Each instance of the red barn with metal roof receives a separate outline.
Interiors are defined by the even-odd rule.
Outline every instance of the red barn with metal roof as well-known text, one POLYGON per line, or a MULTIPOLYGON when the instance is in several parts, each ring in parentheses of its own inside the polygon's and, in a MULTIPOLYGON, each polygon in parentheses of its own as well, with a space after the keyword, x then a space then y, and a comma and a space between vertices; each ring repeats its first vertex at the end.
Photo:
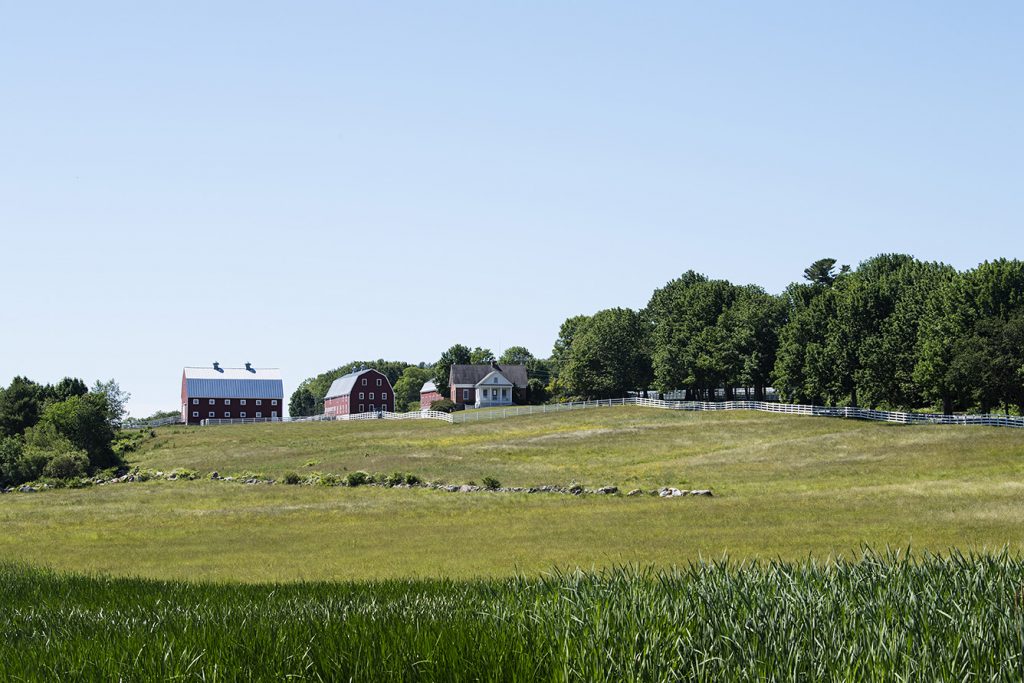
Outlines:
POLYGON ((246 363, 244 368, 223 368, 216 362, 210 367, 187 367, 183 369, 181 392, 182 420, 188 424, 197 424, 206 419, 280 419, 284 413, 284 399, 283 382, 278 369, 252 367, 251 363, 246 363))
POLYGON ((325 397, 324 406, 326 415, 340 415, 394 411, 394 396, 392 386, 386 375, 374 369, 363 369, 344 375, 334 381, 325 397))

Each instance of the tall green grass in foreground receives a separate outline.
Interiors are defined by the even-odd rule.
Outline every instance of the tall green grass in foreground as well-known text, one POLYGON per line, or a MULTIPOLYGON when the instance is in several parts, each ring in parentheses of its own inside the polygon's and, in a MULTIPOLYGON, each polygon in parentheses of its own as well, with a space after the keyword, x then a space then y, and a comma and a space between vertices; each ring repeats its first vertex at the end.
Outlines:
POLYGON ((1011 555, 915 557, 866 553, 857 561, 694 564, 672 572, 624 568, 595 573, 552 574, 545 577, 463 582, 444 580, 262 585, 198 584, 68 575, 10 565, 0 565, 0 663, 4 680, 281 680, 287 678, 321 680, 764 680, 1020 680, 1024 673, 1021 601, 1024 561, 1011 555))

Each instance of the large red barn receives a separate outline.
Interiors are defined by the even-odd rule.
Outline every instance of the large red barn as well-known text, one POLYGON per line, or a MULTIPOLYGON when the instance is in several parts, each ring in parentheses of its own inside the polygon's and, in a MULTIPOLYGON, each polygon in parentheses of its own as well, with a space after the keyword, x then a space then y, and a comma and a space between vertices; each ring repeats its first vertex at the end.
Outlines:
POLYGON ((333 382, 324 400, 325 415, 342 415, 394 411, 394 396, 392 386, 386 375, 374 369, 363 369, 344 375, 333 382))
POLYGON ((198 424, 205 419, 280 419, 283 415, 284 397, 283 384, 279 369, 254 368, 250 363, 246 363, 244 368, 223 368, 215 361, 211 367, 184 367, 181 386, 181 398, 182 420, 188 424, 198 424))

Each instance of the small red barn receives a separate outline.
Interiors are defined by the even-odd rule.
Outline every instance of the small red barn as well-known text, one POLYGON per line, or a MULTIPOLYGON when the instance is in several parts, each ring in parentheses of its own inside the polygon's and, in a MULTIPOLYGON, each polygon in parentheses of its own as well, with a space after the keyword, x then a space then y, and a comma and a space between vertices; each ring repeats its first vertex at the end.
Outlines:
POLYGON ((333 382, 324 399, 325 415, 343 415, 394 411, 394 396, 390 381, 384 374, 374 369, 363 369, 344 375, 333 382))

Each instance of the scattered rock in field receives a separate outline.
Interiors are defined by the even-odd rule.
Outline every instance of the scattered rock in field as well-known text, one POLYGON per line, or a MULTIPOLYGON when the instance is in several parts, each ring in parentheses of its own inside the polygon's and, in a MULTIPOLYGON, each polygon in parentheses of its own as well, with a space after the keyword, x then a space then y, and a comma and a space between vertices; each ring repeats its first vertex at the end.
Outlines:
POLYGON ((31 486, 27 485, 22 485, 18 490, 23 493, 37 492, 37 489, 31 486))
POLYGON ((567 488, 569 494, 576 495, 580 495, 584 493, 584 487, 578 484, 573 484, 567 488))
POLYGON ((596 490, 596 493, 606 495, 615 494, 618 492, 618 488, 615 486, 605 486, 596 490))
POLYGON ((215 471, 210 474, 210 479, 215 480, 220 479, 219 472, 215 471))
POLYGON ((713 495, 711 490, 691 490, 688 495, 695 496, 709 496, 709 497, 713 495))
POLYGON ((633 489, 627 493, 627 496, 634 496, 641 495, 643 494, 643 490, 639 489, 633 489))
POLYGON ((474 492, 479 490, 479 486, 471 485, 465 484, 467 485, 463 485, 459 488, 459 492, 465 493, 470 492, 474 492))

